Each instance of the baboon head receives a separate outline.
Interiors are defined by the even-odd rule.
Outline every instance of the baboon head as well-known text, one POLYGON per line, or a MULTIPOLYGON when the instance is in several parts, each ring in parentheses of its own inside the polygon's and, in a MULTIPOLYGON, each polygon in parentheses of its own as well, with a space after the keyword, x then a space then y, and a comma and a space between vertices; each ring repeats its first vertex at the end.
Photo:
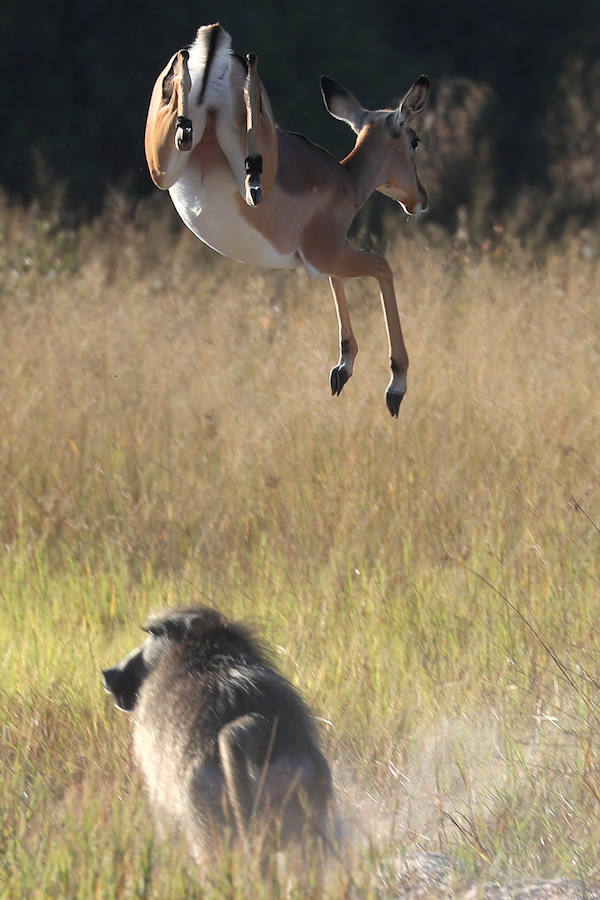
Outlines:
POLYGON ((166 612, 150 617, 141 627, 149 635, 141 645, 132 651, 117 665, 102 672, 105 690, 113 695, 116 708, 125 711, 132 711, 136 704, 140 688, 145 679, 176 646, 191 632, 202 633, 224 625, 227 621, 220 613, 212 609, 194 608, 166 612))

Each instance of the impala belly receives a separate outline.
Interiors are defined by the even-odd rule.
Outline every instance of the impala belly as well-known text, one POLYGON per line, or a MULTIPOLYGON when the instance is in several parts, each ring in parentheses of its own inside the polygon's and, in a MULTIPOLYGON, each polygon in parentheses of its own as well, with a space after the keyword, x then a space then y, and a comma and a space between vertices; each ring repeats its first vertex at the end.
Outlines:
POLYGON ((210 166, 206 169, 192 164, 188 166, 177 182, 169 191, 174 205, 185 224, 198 237, 217 252, 240 261, 270 268, 296 268, 303 264, 295 249, 287 253, 278 252, 271 242, 244 217, 240 213, 239 204, 244 202, 240 196, 227 165, 210 166))

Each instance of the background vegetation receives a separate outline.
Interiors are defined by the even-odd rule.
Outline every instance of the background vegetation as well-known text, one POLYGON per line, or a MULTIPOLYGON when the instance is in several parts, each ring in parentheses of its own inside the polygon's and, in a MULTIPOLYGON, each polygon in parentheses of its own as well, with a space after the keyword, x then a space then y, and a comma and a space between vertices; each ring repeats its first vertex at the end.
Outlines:
POLYGON ((198 601, 259 624, 283 669, 317 710, 351 857, 330 875, 330 897, 397 897, 413 888, 401 861, 423 851, 448 853, 456 863, 453 886, 560 876, 600 882, 599 614, 600 610, 600 419, 599 200, 600 81, 597 3, 534 2, 419 4, 410 8, 379 2, 278 8, 263 3, 143 6, 130 0, 115 11, 87 1, 30 7, 8 0, 0 11, 3 145, 0 157, 0 676, 0 898, 293 897, 274 871, 261 879, 233 861, 198 877, 178 843, 157 839, 130 757, 129 722, 102 693, 99 673, 138 641, 138 624, 152 608, 198 601), (149 91, 164 59, 193 38, 196 26, 219 18, 240 50, 255 49, 280 121, 343 155, 352 137, 322 109, 317 78, 323 71, 348 84, 368 106, 390 103, 424 70, 434 81, 431 111, 423 117, 419 169, 432 201, 431 215, 410 225, 385 199, 370 205, 357 226, 361 243, 383 245, 394 268, 410 362, 409 392, 394 423, 383 402, 388 370, 385 330, 374 285, 360 280, 348 292, 360 349, 354 376, 339 399, 329 397, 328 372, 338 355, 335 318, 326 282, 298 273, 263 272, 219 258, 183 229, 166 197, 150 192, 141 140, 149 91))
POLYGON ((377 108, 397 101, 417 75, 425 71, 433 82, 432 112, 424 127, 423 157, 445 173, 442 191, 431 177, 432 217, 455 229, 457 207, 478 200, 472 229, 490 228, 502 213, 514 217, 517 196, 521 229, 536 225, 543 235, 561 232, 572 218, 585 223, 594 217, 600 198, 597 159, 600 113, 600 21, 598 0, 580 0, 575 9, 569 0, 454 0, 449 5, 427 0, 412 4, 375 0, 367 4, 356 0, 307 1, 295 7, 257 0, 252 3, 229 0, 153 4, 124 0, 117 8, 91 0, 65 0, 60 4, 38 0, 33 4, 4 0, 0 14, 0 76, 4 89, 0 103, 3 145, 0 157, 0 185, 17 198, 47 197, 49 187, 66 183, 69 216, 96 215, 111 186, 141 196, 152 191, 143 156, 142 137, 150 91, 157 74, 174 50, 192 42, 198 25, 219 20, 230 31, 239 52, 256 51, 281 126, 300 131, 340 156, 352 146, 350 133, 325 112, 317 79, 325 73, 347 84, 367 106, 377 108))
MULTIPOLYGON (((197 601, 259 623, 286 674, 298 683, 318 713, 355 862, 337 874, 330 896, 398 896, 392 861, 421 850, 442 850, 462 864, 461 882, 560 875, 600 880, 598 677, 600 409, 596 399, 599 356, 598 262, 579 238, 535 258, 504 233, 484 250, 451 245, 432 228, 399 226, 389 246, 412 360, 409 389, 398 423, 386 411, 387 349, 379 301, 370 282, 352 284, 351 301, 361 350, 354 376, 339 399, 329 397, 328 370, 337 357, 335 318, 325 282, 299 274, 262 272, 217 257, 177 224, 165 197, 133 207, 115 197, 101 220, 70 233, 36 209, 5 208, 1 213, 3 290, 0 311, 0 541, 1 846, 3 897, 198 897, 197 877, 178 846, 157 842, 130 761, 129 722, 102 693, 99 672, 138 641, 138 624, 152 607, 197 601)), ((254 881, 235 869, 203 874, 206 896, 280 896, 281 885, 254 881)))

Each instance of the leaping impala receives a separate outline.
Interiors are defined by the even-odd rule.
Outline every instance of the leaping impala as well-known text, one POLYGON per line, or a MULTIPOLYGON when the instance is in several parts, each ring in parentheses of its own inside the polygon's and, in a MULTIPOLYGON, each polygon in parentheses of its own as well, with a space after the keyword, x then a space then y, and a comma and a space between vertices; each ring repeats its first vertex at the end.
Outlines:
POLYGON ((358 347, 351 325, 343 279, 370 275, 378 280, 386 320, 392 375, 386 391, 387 408, 396 417, 406 389, 408 358, 402 334, 390 266, 383 256, 358 249, 347 240, 349 226, 369 196, 377 189, 397 200, 410 216, 427 209, 427 197, 417 175, 414 154, 419 141, 411 125, 425 107, 430 85, 426 75, 417 79, 396 109, 367 111, 349 91, 328 77, 321 78, 322 97, 330 114, 348 124, 357 134, 355 148, 340 162, 302 136, 276 128, 268 96, 257 72, 255 55, 244 59, 231 51, 231 38, 218 24, 201 27, 191 48, 176 52, 155 82, 147 118, 145 145, 148 166, 156 186, 168 191, 182 220, 201 240, 225 256, 266 267, 295 269, 303 265, 310 274, 329 276, 339 324, 340 358, 329 374, 332 393, 338 395, 351 375, 358 347))

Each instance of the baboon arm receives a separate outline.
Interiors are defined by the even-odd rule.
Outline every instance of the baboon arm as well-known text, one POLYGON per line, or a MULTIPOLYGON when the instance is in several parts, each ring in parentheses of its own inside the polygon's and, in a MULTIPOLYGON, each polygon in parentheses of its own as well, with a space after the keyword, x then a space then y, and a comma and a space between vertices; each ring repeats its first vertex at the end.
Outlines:
POLYGON ((234 720, 220 730, 218 737, 219 754, 225 782, 227 797, 232 808, 238 832, 244 841, 247 829, 252 812, 254 799, 249 766, 255 769, 262 750, 268 742, 269 735, 265 720, 257 714, 250 714, 234 720))
POLYGON ((294 820, 294 831, 306 820, 320 819, 325 812, 330 794, 330 774, 327 764, 320 754, 314 755, 303 750, 289 748, 288 752, 271 754, 277 725, 255 713, 236 719, 220 730, 218 738, 219 752, 227 797, 232 810, 239 835, 245 842, 253 815, 258 814, 294 820))

